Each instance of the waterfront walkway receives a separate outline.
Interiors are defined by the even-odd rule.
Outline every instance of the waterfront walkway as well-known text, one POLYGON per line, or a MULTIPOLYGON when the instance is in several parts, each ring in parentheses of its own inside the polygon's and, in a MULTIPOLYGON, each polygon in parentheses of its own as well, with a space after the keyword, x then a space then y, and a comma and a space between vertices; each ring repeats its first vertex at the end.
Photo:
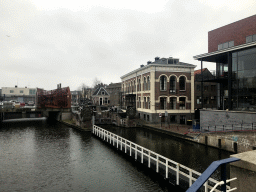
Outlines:
POLYGON ((168 125, 170 124, 165 125, 164 122, 161 126, 161 124, 155 124, 145 123, 147 124, 143 124, 146 126, 155 128, 171 132, 183 135, 190 133, 193 127, 191 126, 193 125, 177 124, 172 124, 168 125))

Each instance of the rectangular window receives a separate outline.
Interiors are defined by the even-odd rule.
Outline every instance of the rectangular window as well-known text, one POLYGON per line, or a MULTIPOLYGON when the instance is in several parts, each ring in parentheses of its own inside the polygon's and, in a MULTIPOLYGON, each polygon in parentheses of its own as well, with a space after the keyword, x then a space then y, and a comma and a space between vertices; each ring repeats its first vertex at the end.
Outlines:
POLYGON ((14 93, 14 90, 10 90, 10 93, 14 93))
POLYGON ((185 109, 185 102, 186 98, 184 97, 180 97, 179 100, 180 106, 179 104, 179 109, 185 109))
POLYGON ((223 49, 229 48, 228 47, 228 42, 224 43, 223 44, 223 49))
POLYGON ((223 47, 223 45, 221 44, 218 45, 218 50, 221 50, 223 47))
POLYGON ((160 109, 166 109, 166 98, 165 97, 161 97, 160 100, 160 109))
POLYGON ((246 39, 246 43, 248 43, 252 42, 253 36, 251 35, 252 36, 247 36, 246 39))
POLYGON ((211 85, 211 91, 215 91, 216 89, 216 85, 211 85))
POLYGON ((144 104, 143 108, 146 108, 146 97, 144 97, 144 101, 143 106, 144 104))
POLYGON ((234 45, 234 41, 231 41, 227 44, 229 44, 228 47, 233 47, 234 45))
POLYGON ((20 93, 23 93, 23 90, 20 90, 20 93))
POLYGON ((147 97, 148 107, 149 110, 150 108, 150 99, 151 98, 147 97))
POLYGON ((176 97, 171 97, 170 100, 170 109, 176 109, 176 101, 177 101, 176 97))
POLYGON ((201 97, 197 96, 197 104, 201 104, 201 97))
POLYGON ((197 85, 197 91, 200 91, 201 90, 201 86, 199 85, 197 85))
POLYGON ((104 103, 107 104, 108 102, 108 98, 105 98, 105 99, 104 103))
POLYGON ((171 115, 170 118, 170 122, 172 123, 176 123, 176 115, 171 115))
POLYGON ((253 41, 256 41, 256 34, 254 35, 253 36, 253 41))
POLYGON ((36 90, 34 89, 30 89, 29 91, 29 95, 35 95, 36 94, 36 90))

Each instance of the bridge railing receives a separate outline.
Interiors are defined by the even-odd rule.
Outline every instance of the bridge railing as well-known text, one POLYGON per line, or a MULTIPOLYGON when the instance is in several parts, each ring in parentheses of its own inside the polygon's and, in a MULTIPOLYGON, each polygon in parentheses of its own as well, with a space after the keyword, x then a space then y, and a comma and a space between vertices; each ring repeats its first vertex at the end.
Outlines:
MULTIPOLYGON (((103 140, 111 144, 127 154, 134 157, 136 161, 140 155, 140 160, 142 164, 146 161, 149 163, 147 165, 150 169, 154 161, 155 165, 155 170, 158 174, 160 166, 165 172, 165 179, 167 179, 174 176, 175 177, 176 185, 180 185, 180 180, 187 181, 189 188, 200 176, 202 174, 192 169, 172 160, 165 157, 150 150, 128 140, 113 133, 94 125, 93 128, 93 134, 99 137, 103 140)), ((201 187, 201 191, 209 192, 216 185, 220 182, 212 178, 208 178, 201 187)), ((216 187, 218 188, 214 191, 221 192, 220 187, 216 187)), ((230 186, 227 186, 227 189, 230 189, 230 186)))

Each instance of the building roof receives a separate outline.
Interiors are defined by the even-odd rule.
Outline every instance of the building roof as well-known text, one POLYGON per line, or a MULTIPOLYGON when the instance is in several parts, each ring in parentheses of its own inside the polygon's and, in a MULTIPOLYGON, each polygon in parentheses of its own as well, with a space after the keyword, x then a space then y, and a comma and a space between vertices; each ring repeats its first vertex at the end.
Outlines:
POLYGON ((240 45, 236 46, 212 52, 199 55, 194 56, 192 57, 196 60, 199 60, 213 62, 218 62, 218 59, 222 57, 226 57, 227 53, 229 52, 241 50, 249 48, 254 47, 256 46, 256 42, 249 42, 251 43, 247 43, 240 45))
POLYGON ((168 63, 168 60, 176 60, 176 61, 179 59, 173 58, 169 57, 171 58, 162 58, 157 60, 153 62, 151 62, 149 61, 147 65, 141 65, 141 67, 126 74, 122 76, 121 75, 121 79, 129 75, 140 71, 150 67, 152 66, 167 67, 177 67, 194 68, 197 66, 195 65, 182 62, 174 63, 172 64, 168 63))
MULTIPOLYGON (((201 73, 201 69, 194 71, 194 75, 202 74, 201 73)), ((202 71, 205 72, 203 71, 207 70, 207 68, 203 68, 202 71)))
POLYGON ((99 94, 101 90, 105 90, 103 91, 106 92, 106 95, 109 96, 109 94, 104 87, 100 87, 98 88, 94 91, 94 92, 92 96, 96 96, 99 95, 99 94))

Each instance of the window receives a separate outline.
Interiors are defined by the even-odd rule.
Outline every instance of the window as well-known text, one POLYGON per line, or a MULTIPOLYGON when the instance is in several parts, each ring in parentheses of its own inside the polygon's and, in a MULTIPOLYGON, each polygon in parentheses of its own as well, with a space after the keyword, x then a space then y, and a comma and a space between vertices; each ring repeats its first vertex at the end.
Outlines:
POLYGON ((197 96, 197 104, 201 104, 202 101, 200 96, 197 96))
POLYGON ((105 92, 103 92, 100 94, 105 95, 105 92))
POLYGON ((10 93, 14 93, 14 90, 10 90, 10 93))
POLYGON ((208 86, 204 86, 204 91, 208 91, 208 86))
POLYGON ((235 46, 234 45, 234 41, 228 41, 230 42, 226 42, 218 45, 218 50, 225 49, 231 47, 235 46))
POLYGON ((147 97, 148 110, 149 108, 150 110, 150 97, 147 97))
POLYGON ((179 100, 180 106, 179 104, 179 109, 185 109, 185 104, 186 98, 184 97, 180 97, 179 100))
POLYGON ((148 76, 147 78, 148 90, 150 90, 150 77, 148 76))
POLYGON ((176 85, 176 80, 175 76, 171 76, 170 81, 170 91, 171 93, 175 93, 176 85))
POLYGON ((139 96, 139 103, 138 106, 139 104, 138 108, 141 108, 141 98, 139 96))
POLYGON ((165 97, 161 97, 160 100, 160 109, 166 109, 166 98, 165 97))
POLYGON ((201 90, 201 86, 199 85, 197 85, 197 89, 196 87, 197 91, 200 91, 201 90))
POLYGON ((136 83, 134 79, 134 91, 136 91, 136 83))
POLYGON ((185 91, 185 83, 186 81, 184 76, 181 76, 179 80, 180 91, 185 91))
POLYGON ((168 79, 164 76, 161 76, 160 79, 160 90, 162 91, 166 91, 166 79, 168 79))
POLYGON ((138 87, 138 91, 141 91, 141 82, 139 78, 138 87))
POLYGON ((104 103, 107 104, 108 102, 108 98, 105 98, 105 99, 104 103))
POLYGON ((211 91, 215 91, 216 89, 216 85, 211 85, 211 91))
POLYGON ((34 89, 30 89, 29 91, 29 95, 35 95, 36 94, 36 90, 34 89))
POLYGON ((171 97, 170 100, 170 109, 176 109, 176 101, 177 101, 176 97, 171 97))
POLYGON ((20 90, 20 93, 23 93, 23 90, 20 90))
POLYGON ((149 121, 149 115, 147 115, 147 121, 149 121))
POLYGON ((176 123, 176 115, 171 115, 170 118, 170 122, 175 123, 176 123))
POLYGON ((143 109, 144 108, 146 108, 146 97, 144 97, 143 109))
POLYGON ((147 86, 146 77, 144 77, 144 91, 147 90, 147 86))

